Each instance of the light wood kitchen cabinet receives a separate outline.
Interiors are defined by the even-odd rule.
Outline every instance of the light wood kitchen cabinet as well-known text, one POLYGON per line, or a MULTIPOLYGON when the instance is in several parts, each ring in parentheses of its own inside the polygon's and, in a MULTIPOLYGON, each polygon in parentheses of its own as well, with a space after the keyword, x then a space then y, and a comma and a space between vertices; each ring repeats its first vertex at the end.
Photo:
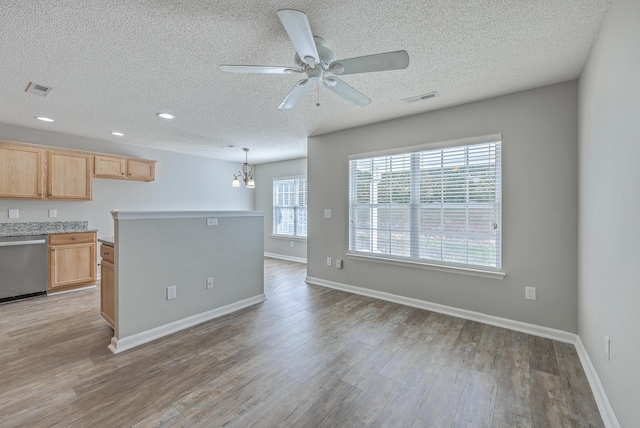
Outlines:
POLYGON ((49 292, 61 291, 95 284, 96 280, 96 232, 81 232, 77 233, 53 234, 49 235, 49 292))
POLYGON ((127 179, 127 159, 121 158, 102 156, 94 156, 94 177, 104 178, 127 179))
POLYGON ((127 159, 127 174, 128 179, 132 180, 147 181, 151 181, 155 180, 155 161, 146 160, 140 159, 127 159))
POLYGON ((138 181, 155 181, 155 162, 157 161, 67 149, 62 149, 31 144, 0 140, 0 199, 87 200, 92 200, 92 177, 138 181))
POLYGON ((94 177, 99 178, 122 179, 140 181, 155 181, 155 161, 150 160, 110 156, 94 155, 94 177))
POLYGON ((6 145, 2 144, 0 147, 0 198, 11 198, 42 199, 44 186, 43 183, 43 161, 44 151, 32 148, 6 145))
POLYGON ((91 200, 92 196, 91 179, 92 168, 90 155, 78 153, 49 151, 47 168, 48 174, 48 191, 47 198, 54 199, 91 200))
POLYGON ((115 310, 115 301, 114 278, 115 271, 114 266, 114 247, 103 243, 100 248, 101 248, 100 253, 102 258, 101 265, 101 277, 100 281, 101 295, 101 314, 102 316, 112 328, 114 328, 115 310))

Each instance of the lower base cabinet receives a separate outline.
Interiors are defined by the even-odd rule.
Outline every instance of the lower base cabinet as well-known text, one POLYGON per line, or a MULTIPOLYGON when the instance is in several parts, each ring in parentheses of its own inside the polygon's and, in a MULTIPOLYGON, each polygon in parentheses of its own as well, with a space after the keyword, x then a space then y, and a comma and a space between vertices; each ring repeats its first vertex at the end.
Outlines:
POLYGON ((101 296, 101 315, 113 329, 115 316, 114 311, 115 306, 114 291, 114 248, 108 245, 102 244, 101 247, 101 255, 102 259, 101 266, 101 278, 100 282, 101 296))
POLYGON ((80 232, 78 233, 53 234, 49 235, 49 279, 48 292, 64 291, 96 284, 96 232, 80 232))

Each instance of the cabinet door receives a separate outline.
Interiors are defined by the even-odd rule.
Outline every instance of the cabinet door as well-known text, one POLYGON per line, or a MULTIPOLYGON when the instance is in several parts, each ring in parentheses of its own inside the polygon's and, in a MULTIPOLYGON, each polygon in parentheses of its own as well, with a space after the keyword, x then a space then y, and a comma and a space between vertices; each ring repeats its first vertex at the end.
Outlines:
POLYGON ((82 154, 61 152, 48 151, 48 199, 91 200, 91 156, 82 154))
POLYGON ((155 161, 142 160, 136 159, 127 159, 128 178, 132 180, 149 181, 155 180, 155 161))
POLYGON ((125 159, 102 156, 94 156, 94 177, 111 178, 118 178, 125 179, 126 177, 127 160, 125 159))
POLYGON ((114 309, 115 305, 114 301, 115 299, 114 290, 114 265, 103 258, 101 265, 101 278, 100 282, 101 294, 101 314, 113 329, 114 327, 114 309))
POLYGON ((24 147, 0 145, 0 198, 12 198, 43 199, 43 151, 36 149, 24 147))
POLYGON ((77 285, 93 283, 96 281, 96 245, 94 241, 90 243, 85 243, 66 245, 50 246, 50 273, 49 290, 77 285))

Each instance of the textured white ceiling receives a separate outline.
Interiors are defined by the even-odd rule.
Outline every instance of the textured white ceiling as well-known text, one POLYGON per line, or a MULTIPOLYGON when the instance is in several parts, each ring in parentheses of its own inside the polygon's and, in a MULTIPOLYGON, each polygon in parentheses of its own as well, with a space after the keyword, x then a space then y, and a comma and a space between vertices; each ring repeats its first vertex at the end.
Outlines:
POLYGON ((610 0, 409 0, 387 1, 361 0, 290 1, 220 0, 73 0, 57 1, 3 0, 0 4, 0 122, 53 131, 235 161, 245 160, 241 147, 250 147, 249 162, 256 163, 306 156, 306 137, 577 78, 583 67, 610 0), (374 100, 367 108, 353 107, 323 87, 319 92, 313 87, 293 110, 278 110, 278 105, 301 76, 295 75, 245 75, 221 73, 220 64, 293 65, 294 49, 275 12, 284 7, 306 12, 314 34, 323 37, 338 59, 404 49, 410 54, 410 64, 407 70, 344 76, 343 80, 374 100), (54 88, 46 98, 23 92, 31 81, 54 88), (402 103, 401 99, 437 90, 439 97, 413 104, 402 103), (171 112, 177 118, 169 121, 156 118, 156 112, 171 112), (55 123, 35 121, 34 116, 54 117, 55 123), (110 131, 124 132, 124 137, 111 136, 110 131))

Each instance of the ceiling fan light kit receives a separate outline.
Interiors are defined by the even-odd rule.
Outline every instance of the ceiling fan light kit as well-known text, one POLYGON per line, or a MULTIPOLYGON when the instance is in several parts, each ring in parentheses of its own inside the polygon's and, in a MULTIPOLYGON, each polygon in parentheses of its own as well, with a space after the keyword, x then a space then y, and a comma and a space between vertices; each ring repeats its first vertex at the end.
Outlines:
POLYGON ((355 106, 364 107, 371 103, 370 99, 337 77, 343 75, 372 72, 406 69, 409 64, 409 56, 404 50, 351 58, 336 61, 333 52, 326 47, 323 39, 313 35, 306 14, 300 11, 287 9, 277 11, 277 13, 296 51, 294 59, 296 67, 237 65, 221 65, 220 69, 224 72, 236 73, 279 74, 306 74, 306 78, 299 81, 280 104, 279 109, 289 109, 294 107, 311 86, 311 83, 319 83, 355 106))

